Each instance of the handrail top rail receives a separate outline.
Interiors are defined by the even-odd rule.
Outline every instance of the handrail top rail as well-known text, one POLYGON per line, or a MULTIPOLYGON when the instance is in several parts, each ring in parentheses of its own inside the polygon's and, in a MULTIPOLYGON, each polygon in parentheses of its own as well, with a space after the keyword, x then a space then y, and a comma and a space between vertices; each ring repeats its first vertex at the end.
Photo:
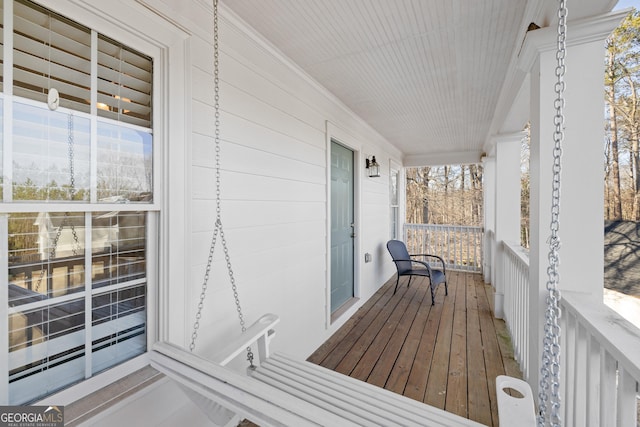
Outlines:
POLYGON ((404 223, 404 227, 421 228, 441 228, 464 229, 469 229, 482 231, 485 228, 482 226, 459 225, 447 224, 428 224, 420 223, 422 224, 416 223, 404 223))
POLYGON ((528 251, 524 248, 518 243, 505 241, 503 239, 502 244, 504 249, 508 252, 512 254, 528 267, 529 265, 529 256, 528 251))
POLYGON ((640 352, 640 329, 603 303, 597 304, 586 294, 573 291, 562 291, 561 304, 568 308, 571 312, 588 330, 622 366, 636 381, 640 381, 640 360, 637 356, 640 352))

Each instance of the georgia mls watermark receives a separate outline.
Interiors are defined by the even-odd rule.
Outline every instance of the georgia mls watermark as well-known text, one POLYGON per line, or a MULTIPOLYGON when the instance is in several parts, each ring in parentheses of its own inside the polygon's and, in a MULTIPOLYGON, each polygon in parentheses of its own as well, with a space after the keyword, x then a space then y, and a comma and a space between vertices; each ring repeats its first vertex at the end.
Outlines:
POLYGON ((64 427, 64 406, 0 406, 0 427, 64 427))

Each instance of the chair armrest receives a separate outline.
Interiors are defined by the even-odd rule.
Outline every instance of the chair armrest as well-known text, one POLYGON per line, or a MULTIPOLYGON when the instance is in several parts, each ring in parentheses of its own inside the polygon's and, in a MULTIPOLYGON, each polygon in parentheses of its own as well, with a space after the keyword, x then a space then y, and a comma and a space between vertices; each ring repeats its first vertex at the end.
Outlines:
POLYGON ((409 262, 413 264, 419 264, 423 266, 428 270, 430 276, 432 273, 432 269, 430 265, 426 262, 413 259, 393 259, 394 263, 402 262, 409 262))
POLYGON ((269 342, 275 333, 273 328, 280 320, 278 316, 274 314, 266 314, 261 317, 236 338, 231 340, 221 349, 214 354, 211 360, 223 366, 230 362, 235 357, 244 351, 248 347, 257 342, 258 346, 260 360, 265 360, 269 355, 269 342))
POLYGON ((428 257, 437 259, 441 262, 442 266, 442 270, 445 275, 446 275, 446 266, 445 262, 443 258, 437 255, 433 254, 410 254, 410 257, 428 257))

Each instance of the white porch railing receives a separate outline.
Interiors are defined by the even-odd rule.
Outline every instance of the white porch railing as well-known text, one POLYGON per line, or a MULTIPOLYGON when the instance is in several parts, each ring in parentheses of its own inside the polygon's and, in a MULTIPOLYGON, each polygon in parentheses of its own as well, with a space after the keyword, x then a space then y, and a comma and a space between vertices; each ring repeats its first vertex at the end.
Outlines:
POLYGON ((525 378, 529 378, 529 342, 530 338, 529 311, 529 259, 525 249, 517 244, 503 243, 503 279, 505 284, 504 297, 504 309, 505 321, 511 335, 515 359, 519 364, 525 378))
MULTIPOLYGON (((603 426, 634 427, 638 425, 638 395, 640 383, 640 330, 602 302, 598 303, 586 294, 563 291, 561 302, 561 370, 563 421, 565 426, 603 426)), ((529 340, 533 339, 529 317, 531 306, 529 300, 529 261, 527 252, 518 245, 503 243, 502 270, 505 287, 505 321, 511 334, 516 358, 526 379, 530 377, 529 340)))
POLYGON ((565 426, 636 426, 638 422, 638 395, 640 379, 640 330, 604 304, 594 304, 588 295, 564 291, 562 295, 561 305, 562 313, 561 321, 562 335, 561 370, 565 426))
POLYGON ((473 226, 443 225, 427 224, 404 224, 404 231, 405 241, 409 253, 427 253, 439 255, 444 259, 447 269, 477 272, 482 272, 483 227, 473 226))

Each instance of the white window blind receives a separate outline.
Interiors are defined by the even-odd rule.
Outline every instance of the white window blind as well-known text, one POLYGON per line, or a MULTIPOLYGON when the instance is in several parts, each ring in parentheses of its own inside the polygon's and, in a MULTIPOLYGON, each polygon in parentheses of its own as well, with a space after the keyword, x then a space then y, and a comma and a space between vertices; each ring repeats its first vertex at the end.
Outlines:
POLYGON ((151 103, 152 63, 151 59, 126 47, 121 44, 99 34, 98 43, 98 115, 109 118, 146 127, 151 127, 151 103))
POLYGON ((14 95, 45 102, 50 88, 55 88, 59 91, 62 106, 89 113, 90 107, 91 67, 91 31, 59 15, 26 1, 19 0, 14 3, 14 31, 13 68, 14 78, 13 87, 14 95))
MULTIPOLYGON (((84 112, 90 112, 91 86, 91 30, 66 18, 25 0, 16 0, 14 7, 14 95, 45 102, 50 88, 56 88, 60 94, 61 106, 84 112)), ((104 117, 145 127, 151 127, 152 59, 99 33, 97 51, 98 78, 97 95, 98 115, 104 117)))

